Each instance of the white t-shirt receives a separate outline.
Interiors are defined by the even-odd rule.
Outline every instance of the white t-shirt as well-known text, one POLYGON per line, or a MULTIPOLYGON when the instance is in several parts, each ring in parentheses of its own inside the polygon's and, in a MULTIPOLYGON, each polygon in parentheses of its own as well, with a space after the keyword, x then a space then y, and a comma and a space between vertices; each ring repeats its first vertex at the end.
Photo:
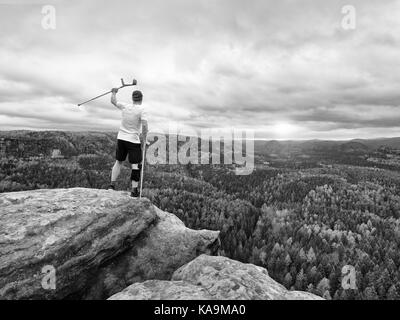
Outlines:
POLYGON ((118 102, 117 106, 122 112, 122 119, 117 139, 127 141, 134 143, 140 143, 140 138, 139 138, 141 130, 142 121, 147 121, 147 116, 144 106, 130 103, 124 103, 118 102))

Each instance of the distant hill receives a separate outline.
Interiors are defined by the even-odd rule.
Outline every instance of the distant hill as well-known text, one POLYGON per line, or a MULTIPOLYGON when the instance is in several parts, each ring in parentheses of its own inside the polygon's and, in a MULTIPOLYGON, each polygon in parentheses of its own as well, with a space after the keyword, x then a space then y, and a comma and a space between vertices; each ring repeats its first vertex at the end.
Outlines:
POLYGON ((360 142, 354 141, 349 141, 351 142, 344 143, 339 146, 339 148, 342 152, 349 153, 355 152, 359 153, 359 152, 363 153, 371 151, 369 147, 364 144, 360 142))
MULTIPOLYGON (((116 133, 110 132, 73 132, 51 131, 0 131, 0 154, 5 154, 20 157, 25 157, 43 155, 48 156, 52 154, 54 150, 60 150, 61 154, 66 157, 74 156, 80 154, 84 154, 113 153, 115 146, 116 133)), ((281 141, 273 140, 269 141, 261 140, 255 140, 255 155, 275 155, 285 156, 291 154, 319 154, 344 153, 348 154, 353 153, 366 153, 376 151, 382 146, 389 147, 393 149, 400 149, 400 137, 395 138, 375 139, 356 139, 348 141, 316 140, 294 141, 295 140, 281 141)))
POLYGON ((353 141, 362 143, 372 149, 377 149, 382 146, 385 146, 390 147, 396 149, 400 149, 400 137, 394 137, 394 138, 374 139, 367 139, 369 140, 363 139, 357 139, 353 140, 353 141))
POLYGON ((55 150, 59 150, 60 154, 65 157, 76 156, 80 154, 94 154, 109 153, 113 151, 115 147, 115 143, 116 133, 90 132, 73 132, 51 131, 0 131, 0 155, 14 156, 20 158, 43 156, 51 156, 55 150))
POLYGON ((400 149, 400 138, 389 138, 385 139, 373 139, 369 140, 365 139, 356 139, 348 141, 317 140, 295 141, 278 141, 274 140, 270 141, 255 140, 255 154, 278 154, 282 155, 290 153, 330 153, 334 152, 355 153, 364 153, 376 151, 383 146, 387 146, 396 149, 400 149))

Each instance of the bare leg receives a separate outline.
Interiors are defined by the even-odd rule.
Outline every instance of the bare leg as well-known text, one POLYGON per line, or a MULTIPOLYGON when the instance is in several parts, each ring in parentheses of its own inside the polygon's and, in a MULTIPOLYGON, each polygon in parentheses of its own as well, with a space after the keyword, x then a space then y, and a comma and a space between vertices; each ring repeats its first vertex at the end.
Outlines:
POLYGON ((123 162, 116 161, 112 169, 111 179, 111 183, 114 184, 117 180, 120 174, 122 163, 123 162))

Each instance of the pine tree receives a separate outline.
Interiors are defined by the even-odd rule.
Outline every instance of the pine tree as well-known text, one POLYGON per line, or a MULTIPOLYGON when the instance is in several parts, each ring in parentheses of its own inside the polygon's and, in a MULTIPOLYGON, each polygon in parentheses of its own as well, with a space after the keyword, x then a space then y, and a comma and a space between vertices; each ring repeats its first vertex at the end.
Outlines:
POLYGON ((303 248, 301 248, 299 252, 299 258, 304 261, 305 260, 307 260, 307 257, 303 248))
POLYGON ((293 280, 293 279, 290 273, 288 272, 285 276, 284 281, 284 285, 288 288, 290 288, 292 284, 293 280))
POLYGON ((370 286, 371 287, 367 287, 364 291, 364 299, 367 300, 378 300, 379 298, 377 293, 374 287, 370 286))
POLYGON ((296 282, 295 287, 299 290, 303 290, 304 285, 305 281, 305 277, 303 269, 302 268, 298 274, 297 274, 296 278, 296 282))
POLYGON ((307 261, 310 263, 314 262, 316 260, 316 256, 314 251, 312 247, 311 246, 307 254, 307 261))
POLYGON ((330 290, 330 286, 329 281, 327 278, 323 278, 318 284, 317 287, 317 291, 319 295, 323 296, 323 295, 325 292, 330 290))
POLYGON ((289 254, 287 254, 285 258, 285 264, 287 267, 291 265, 290 264, 292 263, 292 261, 289 254))
POLYGON ((323 295, 322 297, 327 300, 332 300, 332 298, 329 291, 327 290, 326 290, 323 295))
POLYGON ((399 300, 400 298, 400 297, 398 293, 395 285, 392 285, 389 289, 387 293, 387 300, 399 300))

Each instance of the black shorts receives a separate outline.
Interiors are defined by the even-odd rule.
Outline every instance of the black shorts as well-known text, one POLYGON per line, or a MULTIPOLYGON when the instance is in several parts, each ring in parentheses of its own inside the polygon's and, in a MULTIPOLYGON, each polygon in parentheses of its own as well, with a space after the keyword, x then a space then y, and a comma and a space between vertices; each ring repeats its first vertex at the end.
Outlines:
POLYGON ((129 164, 140 164, 142 161, 142 151, 141 144, 139 143, 134 143, 118 139, 117 141, 116 156, 116 160, 119 161, 125 161, 128 155, 129 164))

